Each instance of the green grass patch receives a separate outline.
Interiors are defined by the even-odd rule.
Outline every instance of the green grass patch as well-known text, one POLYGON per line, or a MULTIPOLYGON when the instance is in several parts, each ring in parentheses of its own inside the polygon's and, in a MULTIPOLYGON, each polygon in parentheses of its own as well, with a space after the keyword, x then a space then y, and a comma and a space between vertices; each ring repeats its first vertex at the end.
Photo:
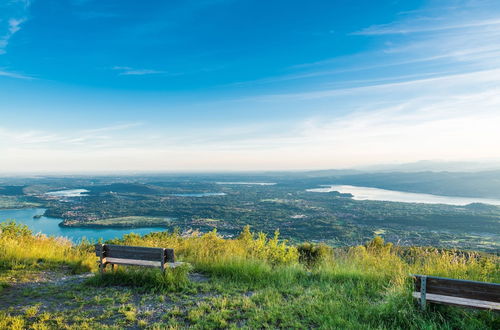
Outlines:
POLYGON ((71 224, 82 227, 82 226, 86 226, 93 227, 91 226, 122 227, 133 227, 156 226, 171 226, 174 219, 167 217, 140 216, 139 216, 127 216, 123 217, 119 217, 100 219, 86 222, 82 223, 74 223, 68 222, 71 224))
POLYGON ((103 287, 110 286, 128 286, 136 288, 140 290, 157 293, 176 292, 181 291, 188 288, 189 284, 188 275, 190 267, 187 263, 177 267, 168 269, 164 272, 158 269, 148 269, 136 267, 129 267, 119 268, 115 271, 108 271, 102 274, 97 274, 88 280, 86 284, 103 287))
POLYGON ((26 208, 33 208, 38 207, 41 205, 38 203, 27 201, 25 197, 19 196, 4 196, 0 195, 0 209, 5 209, 26 208))

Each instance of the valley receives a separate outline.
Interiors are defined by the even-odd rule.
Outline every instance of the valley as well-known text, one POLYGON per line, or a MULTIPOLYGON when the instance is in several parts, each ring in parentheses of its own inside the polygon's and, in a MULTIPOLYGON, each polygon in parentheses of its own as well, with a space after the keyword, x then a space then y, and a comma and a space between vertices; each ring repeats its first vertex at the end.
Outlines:
MULTIPOLYGON (((58 219, 59 227, 70 229, 126 229, 131 231, 168 230, 207 232, 216 229, 221 236, 232 238, 247 224, 254 230, 270 234, 279 229, 281 237, 296 243, 307 241, 328 243, 333 246, 347 246, 359 244, 380 233, 388 241, 403 245, 414 245, 481 250, 491 252, 499 252, 500 230, 500 208, 492 204, 475 203, 460 205, 357 199, 356 194, 342 193, 332 189, 323 190, 325 185, 343 181, 342 176, 322 176, 273 174, 257 175, 244 174, 234 175, 201 174, 189 175, 63 177, 48 177, 25 179, 16 178, 17 182, 5 182, 0 192, 8 194, 1 197, 10 201, 5 210, 17 207, 44 207, 44 217, 58 219)), ((79 240, 79 235, 67 234, 79 240)), ((4 215, 2 220, 15 217, 4 215)), ((89 237, 99 237, 97 233, 89 237)))

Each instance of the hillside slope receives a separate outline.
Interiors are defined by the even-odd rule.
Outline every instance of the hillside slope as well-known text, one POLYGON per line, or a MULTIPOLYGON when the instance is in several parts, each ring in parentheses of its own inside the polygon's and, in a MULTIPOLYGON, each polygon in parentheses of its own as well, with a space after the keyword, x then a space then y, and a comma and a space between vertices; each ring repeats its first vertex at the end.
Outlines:
POLYGON ((376 238, 365 245, 344 249, 333 249, 325 245, 303 244, 295 247, 279 240, 277 234, 272 238, 252 233, 247 226, 237 239, 228 240, 218 237, 216 232, 182 237, 176 233, 153 233, 142 237, 132 234, 113 242, 118 244, 173 247, 179 258, 192 264, 170 270, 164 275, 155 270, 120 268, 116 273, 108 272, 104 276, 94 275, 96 260, 92 245, 86 242, 74 246, 64 239, 33 235, 27 228, 11 223, 0 226, 0 329, 43 328, 67 328, 74 329, 97 328, 228 328, 308 328, 377 329, 386 328, 419 329, 425 328, 498 329, 500 325, 499 315, 490 312, 466 310, 447 306, 431 306, 427 312, 421 312, 410 294, 410 273, 419 273, 496 282, 500 281, 499 257, 471 252, 441 251, 430 248, 400 248, 376 238))

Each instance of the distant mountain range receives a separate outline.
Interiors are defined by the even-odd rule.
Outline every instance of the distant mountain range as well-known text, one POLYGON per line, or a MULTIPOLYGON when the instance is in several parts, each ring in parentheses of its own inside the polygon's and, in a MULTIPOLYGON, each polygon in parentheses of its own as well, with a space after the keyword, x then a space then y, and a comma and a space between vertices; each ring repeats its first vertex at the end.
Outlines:
POLYGON ((500 170, 500 161, 494 162, 461 162, 443 161, 421 160, 421 161, 399 164, 384 164, 361 167, 356 168, 357 170, 365 172, 377 172, 381 171, 398 172, 416 172, 427 171, 440 172, 444 171, 451 172, 470 172, 483 171, 500 170))

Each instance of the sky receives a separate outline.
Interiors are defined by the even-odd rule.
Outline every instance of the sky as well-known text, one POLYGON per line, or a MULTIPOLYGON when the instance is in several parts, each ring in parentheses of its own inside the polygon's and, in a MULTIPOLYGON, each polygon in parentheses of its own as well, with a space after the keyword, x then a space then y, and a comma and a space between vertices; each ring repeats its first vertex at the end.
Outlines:
POLYGON ((9 172, 218 171, 244 171, 348 168, 383 163, 403 163, 424 160, 462 161, 499 161, 500 154, 500 0, 421 1, 417 0, 316 1, 184 0, 175 1, 89 0, 0 0, 0 172, 9 172))

